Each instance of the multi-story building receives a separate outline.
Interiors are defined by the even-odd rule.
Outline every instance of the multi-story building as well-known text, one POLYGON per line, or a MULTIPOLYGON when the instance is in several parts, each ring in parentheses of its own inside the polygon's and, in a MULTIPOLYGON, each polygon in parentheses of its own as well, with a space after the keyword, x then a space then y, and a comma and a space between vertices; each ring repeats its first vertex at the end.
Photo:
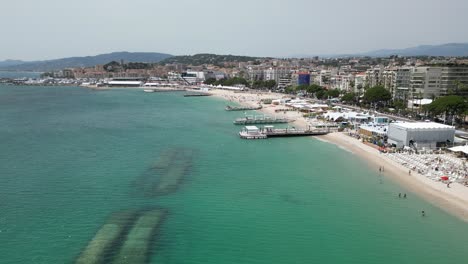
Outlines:
POLYGON ((320 75, 319 79, 320 83, 318 84, 321 86, 325 86, 329 84, 331 78, 331 74, 332 75, 330 70, 322 70, 321 72, 320 70, 320 75))
POLYGON ((366 86, 373 87, 379 85, 381 85, 382 81, 382 73, 383 71, 381 67, 378 66, 367 70, 366 73, 366 86))
POLYGON ((393 85, 393 95, 392 93, 393 98, 398 99, 407 100, 405 99, 409 98, 409 94, 411 83, 411 77, 413 69, 414 68, 408 67, 400 67, 395 70, 395 75, 393 85))
POLYGON ((340 74, 336 75, 333 75, 330 80, 330 88, 349 92, 352 91, 351 83, 354 81, 354 75, 350 74, 340 74))
POLYGON ((396 69, 392 68, 390 69, 386 69, 382 72, 381 77, 381 85, 393 95, 394 93, 394 88, 396 76, 396 69))
POLYGON ((298 75, 297 84, 300 85, 310 85, 310 73, 308 72, 299 72, 298 75))
POLYGON ((264 71, 264 79, 267 80, 275 80, 276 83, 279 83, 279 80, 283 78, 290 78, 292 72, 291 68, 285 67, 276 67, 274 68, 272 67, 265 70, 264 71))
POLYGON ((291 77, 287 77, 283 78, 280 78, 277 83, 278 90, 279 89, 283 89, 291 85, 292 85, 292 81, 291 77))
POLYGON ((412 98, 430 98, 434 96, 438 96, 446 94, 441 89, 440 85, 442 69, 439 67, 435 67, 421 66, 419 67, 415 67, 411 75, 410 88, 410 94, 412 98))
POLYGON ((357 73, 354 77, 354 92, 357 93, 362 93, 364 92, 364 88, 367 82, 366 77, 367 79, 367 77, 366 73, 362 72, 361 73, 357 73))
POLYGON ((261 67, 257 66, 249 66, 247 69, 247 73, 249 80, 249 81, 264 80, 264 71, 261 67))
POLYGON ((411 78, 412 68, 406 67, 398 67, 396 68, 387 69, 383 71, 381 81, 381 85, 391 93, 393 98, 402 99, 408 98, 408 93, 410 89, 410 84, 411 78))
POLYGON ((440 82, 440 88, 441 94, 447 94, 453 91, 457 90, 457 86, 462 85, 468 85, 468 65, 449 65, 442 67, 441 71, 440 82))

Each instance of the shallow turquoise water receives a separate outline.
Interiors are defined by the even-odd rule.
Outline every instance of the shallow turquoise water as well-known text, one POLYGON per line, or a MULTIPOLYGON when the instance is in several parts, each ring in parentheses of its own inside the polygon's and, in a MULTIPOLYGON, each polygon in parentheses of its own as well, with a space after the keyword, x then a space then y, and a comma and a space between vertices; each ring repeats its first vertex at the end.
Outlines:
POLYGON ((150 263, 465 263, 468 232, 466 224, 434 207, 410 193, 408 199, 397 199, 397 193, 406 191, 349 153, 333 145, 313 139, 299 138, 252 141, 240 140, 236 134, 240 128, 231 124, 240 113, 223 111, 226 103, 215 98, 183 98, 180 93, 159 93, 149 94, 133 90, 94 91, 71 87, 9 87, 0 87, 0 211, 0 233, 1 263, 72 263, 112 212, 121 210, 160 207, 168 209, 170 213, 157 235, 150 263), (184 182, 176 192, 165 196, 146 197, 136 191, 134 181, 148 170, 165 150, 182 147, 194 150, 193 165, 184 182), (424 209, 428 215, 424 219, 418 213, 424 209))

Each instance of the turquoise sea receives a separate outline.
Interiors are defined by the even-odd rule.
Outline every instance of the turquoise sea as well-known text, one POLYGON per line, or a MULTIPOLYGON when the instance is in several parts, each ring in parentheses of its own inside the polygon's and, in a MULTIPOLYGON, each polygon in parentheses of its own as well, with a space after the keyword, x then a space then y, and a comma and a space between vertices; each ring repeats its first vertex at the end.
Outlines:
POLYGON ((28 87, 0 86, 0 253, 0 263, 73 263, 113 213, 125 210, 141 210, 149 208, 165 208, 169 213, 149 242, 148 263, 201 263, 205 264, 274 263, 467 263, 468 228, 467 224, 431 205, 399 186, 357 157, 333 145, 311 138, 291 138, 251 141, 242 140, 236 135, 240 128, 233 125, 231 121, 242 113, 223 111, 226 102, 212 97, 182 97, 181 93, 147 93, 129 89, 97 91, 73 87, 28 87), (141 177, 148 179, 155 176, 148 172, 165 152, 178 149, 191 150, 191 162, 179 187, 164 195, 148 196, 139 191, 145 184, 136 184, 141 177), (407 199, 398 199, 398 192, 409 194, 407 199), (421 217, 420 210, 427 211, 426 217, 421 217))

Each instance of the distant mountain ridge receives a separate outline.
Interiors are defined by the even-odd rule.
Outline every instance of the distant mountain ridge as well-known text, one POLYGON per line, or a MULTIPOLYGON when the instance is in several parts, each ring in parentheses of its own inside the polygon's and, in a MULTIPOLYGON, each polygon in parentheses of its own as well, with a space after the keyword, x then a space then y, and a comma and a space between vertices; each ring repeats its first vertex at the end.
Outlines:
POLYGON ((434 45, 422 45, 414 47, 402 49, 386 49, 378 50, 360 54, 360 55, 374 57, 387 57, 392 55, 409 56, 450 56, 463 57, 468 56, 468 43, 446 43, 448 44, 434 45))
POLYGON ((160 62, 162 64, 171 64, 176 63, 187 64, 195 66, 206 64, 210 64, 219 65, 226 62, 243 62, 254 61, 260 57, 241 56, 237 55, 221 55, 205 53, 190 55, 174 56, 166 59, 160 62))
POLYGON ((17 65, 21 64, 26 63, 25 61, 17 60, 6 60, 4 61, 0 61, 0 67, 5 67, 17 65))
POLYGON ((173 56, 169 54, 149 52, 112 52, 114 53, 102 54, 94 56, 78 57, 74 57, 51 60, 39 61, 25 62, 9 60, 0 62, 0 70, 21 71, 47 71, 60 70, 65 68, 88 67, 105 64, 112 61, 139 62, 156 63, 173 56))
POLYGON ((311 58, 316 56, 324 58, 356 57, 388 57, 394 55, 405 56, 409 57, 420 56, 435 56, 458 57, 468 57, 468 43, 446 43, 448 44, 434 45, 422 45, 414 47, 401 49, 384 49, 361 53, 351 54, 327 54, 315 55, 297 54, 289 57, 296 58, 311 58))

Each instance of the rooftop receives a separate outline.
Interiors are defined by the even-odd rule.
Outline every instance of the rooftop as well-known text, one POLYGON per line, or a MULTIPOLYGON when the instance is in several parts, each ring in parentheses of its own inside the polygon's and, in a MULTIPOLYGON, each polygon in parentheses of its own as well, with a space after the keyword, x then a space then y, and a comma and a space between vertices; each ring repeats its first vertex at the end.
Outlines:
POLYGON ((392 126, 396 126, 401 128, 412 129, 455 129, 453 128, 455 127, 446 125, 433 122, 416 122, 412 123, 406 122, 399 122, 395 123, 391 123, 390 125, 392 126))

